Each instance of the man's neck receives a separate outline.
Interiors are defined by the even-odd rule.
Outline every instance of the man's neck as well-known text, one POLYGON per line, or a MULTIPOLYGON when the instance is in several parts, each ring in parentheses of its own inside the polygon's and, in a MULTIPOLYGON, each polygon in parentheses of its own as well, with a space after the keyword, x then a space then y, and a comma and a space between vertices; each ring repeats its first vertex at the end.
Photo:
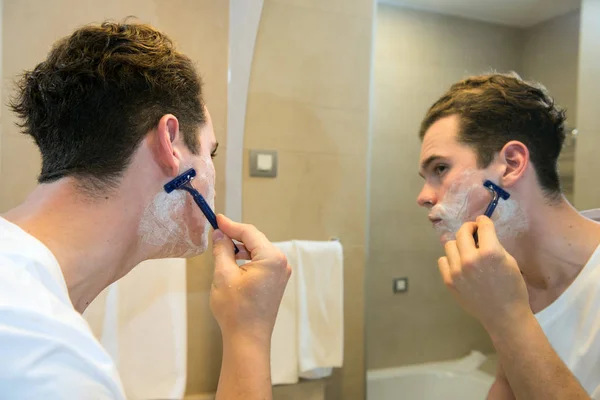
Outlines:
POLYGON ((137 229, 139 225, 140 211, 131 209, 133 202, 125 199, 120 193, 108 194, 92 199, 80 193, 71 179, 63 179, 55 183, 39 185, 30 195, 26 201, 3 216, 14 223, 46 245, 57 259, 63 273, 73 306, 82 313, 92 300, 106 287, 127 273, 143 259, 139 252, 137 229))
POLYGON ((563 200, 559 204, 537 206, 528 216, 528 227, 527 232, 518 238, 518 245, 510 245, 506 247, 517 260, 528 288, 532 310, 538 312, 545 308, 556 300, 575 279, 586 264, 600 242, 600 225, 583 217, 567 202, 563 200))

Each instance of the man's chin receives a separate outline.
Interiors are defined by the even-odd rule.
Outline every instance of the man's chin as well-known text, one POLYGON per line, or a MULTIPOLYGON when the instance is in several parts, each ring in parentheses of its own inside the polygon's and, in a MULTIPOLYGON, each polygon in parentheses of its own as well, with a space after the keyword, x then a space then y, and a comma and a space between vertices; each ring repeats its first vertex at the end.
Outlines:
POLYGON ((200 255, 204 253, 208 248, 208 234, 204 233, 198 242, 194 242, 190 240, 182 241, 184 240, 179 241, 177 245, 166 246, 161 249, 159 256, 154 258, 192 258, 200 255))
POLYGON ((439 237, 440 243, 443 247, 448 241, 455 240, 455 234, 451 232, 443 232, 445 233, 441 233, 439 237))
POLYGON ((203 236, 200 243, 192 248, 187 249, 187 251, 182 255, 178 257, 182 258, 190 258, 194 257, 199 256, 204 253, 205 253, 208 248, 208 237, 207 235, 203 235, 203 236))

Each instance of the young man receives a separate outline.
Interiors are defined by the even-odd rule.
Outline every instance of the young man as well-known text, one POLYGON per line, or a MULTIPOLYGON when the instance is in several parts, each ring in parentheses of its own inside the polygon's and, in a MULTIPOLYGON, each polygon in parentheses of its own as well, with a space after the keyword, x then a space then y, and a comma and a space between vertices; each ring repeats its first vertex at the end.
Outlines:
POLYGON ((446 256, 440 259, 439 268, 445 282, 462 306, 480 320, 492 339, 499 356, 498 374, 489 394, 489 399, 564 399, 600 397, 600 225, 583 217, 569 204, 561 193, 557 165, 557 161, 565 136, 564 125, 565 115, 540 85, 525 82, 515 75, 493 74, 469 78, 456 84, 432 106, 423 120, 420 134, 422 141, 420 173, 426 181, 417 202, 429 210, 429 217, 445 246, 446 256), (510 200, 501 200, 491 220, 482 215, 492 197, 482 183, 489 179, 510 193, 510 200), (477 231, 478 243, 473 237, 477 231))
MULTIPOLYGON (((107 23, 97 26, 86 26, 57 42, 45 60, 23 76, 11 106, 20 118, 23 131, 34 139, 42 154, 42 168, 38 186, 22 204, 2 215, 0 226, 0 397, 14 399, 125 399, 114 364, 95 338, 80 313, 106 287, 123 276, 141 261, 152 258, 193 256, 206 251, 209 225, 189 195, 179 190, 167 195, 162 186, 192 166, 199 174, 193 183, 211 205, 214 198, 214 167, 211 159, 217 148, 209 113, 203 103, 200 80, 189 58, 176 51, 168 37, 148 25, 107 23)), ((285 258, 255 227, 239 224, 219 215, 220 231, 213 232, 215 269, 210 301, 223 335, 223 361, 217 399, 270 399, 270 336, 290 270, 285 258), (241 254, 253 260, 242 269, 237 266, 230 237, 243 243, 241 254)))

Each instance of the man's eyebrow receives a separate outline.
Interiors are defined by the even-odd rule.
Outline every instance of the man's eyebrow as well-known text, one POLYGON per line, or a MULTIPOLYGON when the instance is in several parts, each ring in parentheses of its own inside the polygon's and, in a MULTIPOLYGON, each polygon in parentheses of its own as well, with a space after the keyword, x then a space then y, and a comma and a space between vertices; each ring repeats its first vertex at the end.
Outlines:
POLYGON ((425 160, 421 163, 421 170, 423 171, 427 169, 431 164, 439 159, 443 158, 442 156, 438 155, 431 155, 425 160))

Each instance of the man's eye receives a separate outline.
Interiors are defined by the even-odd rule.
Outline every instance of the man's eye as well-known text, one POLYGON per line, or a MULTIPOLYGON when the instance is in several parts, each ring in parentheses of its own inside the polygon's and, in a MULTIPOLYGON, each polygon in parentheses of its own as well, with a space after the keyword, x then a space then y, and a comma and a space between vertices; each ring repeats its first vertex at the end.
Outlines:
POLYGON ((215 151, 211 152, 211 158, 214 159, 218 154, 217 150, 213 150, 215 151))
POLYGON ((448 166, 444 165, 439 165, 434 168, 434 173, 439 176, 440 176, 448 170, 448 166))

